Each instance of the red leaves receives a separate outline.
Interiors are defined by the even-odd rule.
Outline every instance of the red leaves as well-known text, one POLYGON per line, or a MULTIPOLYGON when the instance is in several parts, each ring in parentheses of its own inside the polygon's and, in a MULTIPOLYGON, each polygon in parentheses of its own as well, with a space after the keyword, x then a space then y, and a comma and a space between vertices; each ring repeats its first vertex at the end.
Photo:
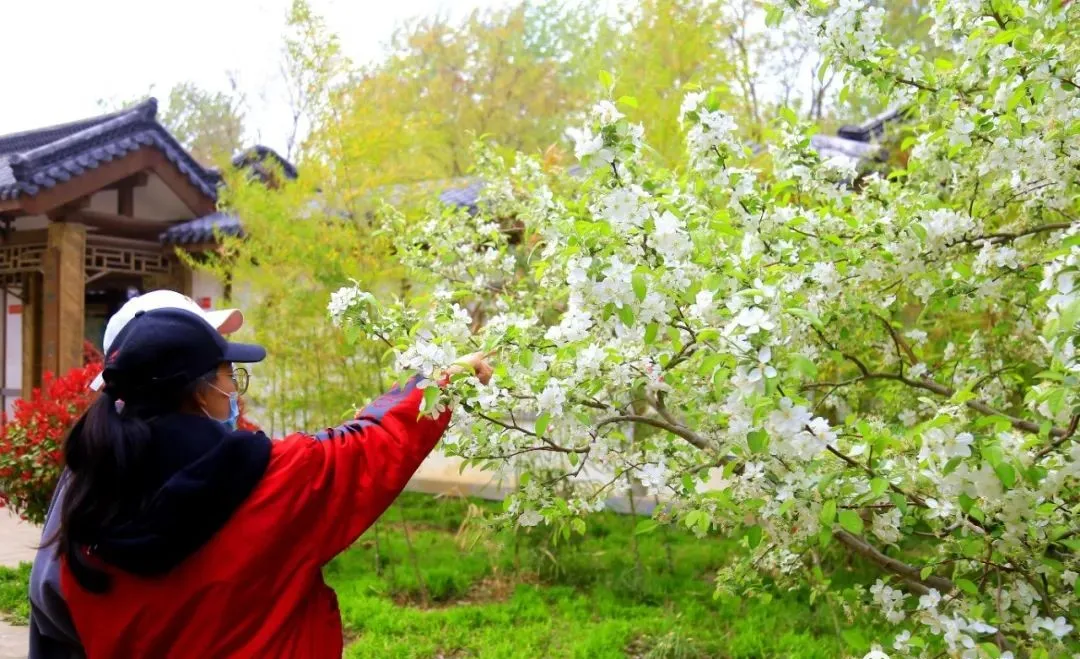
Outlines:
POLYGON ((33 390, 28 397, 15 402, 11 419, 3 418, 0 427, 0 507, 9 507, 25 519, 42 522, 62 467, 62 445, 67 433, 98 394, 88 387, 102 368, 99 360, 82 367, 73 369, 58 379, 50 373, 45 374, 42 386, 33 390))

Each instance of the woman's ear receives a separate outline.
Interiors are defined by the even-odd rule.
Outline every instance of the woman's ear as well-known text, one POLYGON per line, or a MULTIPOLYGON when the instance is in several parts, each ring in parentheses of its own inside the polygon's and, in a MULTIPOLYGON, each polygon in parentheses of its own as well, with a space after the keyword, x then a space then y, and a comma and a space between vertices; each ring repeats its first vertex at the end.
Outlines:
POLYGON ((198 410, 205 411, 207 404, 205 389, 203 386, 197 386, 191 394, 191 404, 198 410))

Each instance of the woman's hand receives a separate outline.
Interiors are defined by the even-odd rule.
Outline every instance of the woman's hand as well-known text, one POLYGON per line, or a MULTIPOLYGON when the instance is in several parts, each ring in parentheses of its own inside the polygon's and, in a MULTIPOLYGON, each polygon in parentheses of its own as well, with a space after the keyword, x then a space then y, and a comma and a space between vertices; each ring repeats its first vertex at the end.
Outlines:
POLYGON ((446 372, 446 376, 449 377, 458 373, 469 372, 475 375, 482 384, 487 385, 492 375, 492 368, 488 360, 492 353, 476 352, 461 358, 454 363, 446 372))

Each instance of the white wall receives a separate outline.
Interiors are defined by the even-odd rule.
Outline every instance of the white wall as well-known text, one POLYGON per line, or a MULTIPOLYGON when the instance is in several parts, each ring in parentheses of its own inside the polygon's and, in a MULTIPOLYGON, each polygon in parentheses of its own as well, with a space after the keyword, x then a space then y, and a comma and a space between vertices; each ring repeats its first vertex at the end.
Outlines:
POLYGON ((224 303, 224 285, 210 274, 203 271, 196 270, 193 274, 192 279, 192 289, 190 297, 205 308, 220 308, 224 303))

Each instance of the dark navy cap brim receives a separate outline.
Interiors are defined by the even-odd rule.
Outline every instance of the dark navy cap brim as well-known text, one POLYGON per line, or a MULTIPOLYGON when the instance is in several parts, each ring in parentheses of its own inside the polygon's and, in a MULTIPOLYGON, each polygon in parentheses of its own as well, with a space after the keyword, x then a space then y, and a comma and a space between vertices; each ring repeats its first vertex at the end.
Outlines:
POLYGON ((251 363, 260 362, 266 358, 266 351, 264 347, 259 345, 228 342, 223 357, 223 361, 239 363, 251 363))

